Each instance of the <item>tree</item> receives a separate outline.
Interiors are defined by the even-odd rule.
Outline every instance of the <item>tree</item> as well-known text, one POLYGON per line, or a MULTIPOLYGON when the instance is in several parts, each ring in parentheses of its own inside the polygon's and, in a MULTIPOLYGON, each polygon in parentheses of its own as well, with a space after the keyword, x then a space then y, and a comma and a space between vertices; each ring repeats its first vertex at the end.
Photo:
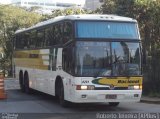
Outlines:
POLYGON ((59 16, 73 15, 74 13, 74 15, 79 14, 90 14, 95 13, 93 11, 81 9, 79 8, 67 8, 69 9, 65 9, 61 10, 60 9, 56 10, 53 10, 51 15, 45 15, 45 19, 44 20, 52 18, 59 16))
POLYGON ((40 21, 42 18, 42 16, 35 13, 25 11, 24 9, 12 6, 6 5, 0 5, 0 38, 0 47, 3 47, 3 49, 5 53, 5 58, 3 59, 2 66, 6 67, 7 66, 8 68, 11 64, 13 51, 12 44, 14 33, 15 31, 19 29, 24 28, 31 26, 36 23, 40 21))
POLYGON ((160 32, 160 1, 158 0, 106 0, 102 6, 98 11, 99 13, 106 14, 115 14, 130 17, 137 19, 139 25, 140 31, 141 36, 143 45, 143 54, 148 54, 143 57, 146 58, 146 63, 144 66, 144 89, 145 93, 152 92, 156 92, 160 93, 160 72, 159 74, 160 68, 160 34, 159 36, 160 32), (149 58, 148 56, 149 54, 149 58))

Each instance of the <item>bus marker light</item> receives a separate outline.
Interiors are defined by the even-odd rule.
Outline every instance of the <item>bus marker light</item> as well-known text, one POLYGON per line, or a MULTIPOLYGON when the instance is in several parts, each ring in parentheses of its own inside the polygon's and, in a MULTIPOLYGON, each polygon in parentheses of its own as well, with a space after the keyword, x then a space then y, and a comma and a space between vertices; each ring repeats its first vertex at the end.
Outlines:
POLYGON ((134 86, 128 86, 129 91, 130 90, 134 90, 134 86))
POLYGON ((76 90, 81 90, 81 85, 77 85, 76 88, 76 90))
POLYGON ((81 86, 81 90, 87 90, 87 86, 81 86))
POLYGON ((139 90, 143 87, 142 86, 136 85, 132 86, 128 86, 128 89, 131 90, 139 90))
POLYGON ((89 86, 88 86, 87 90, 94 90, 95 88, 95 86, 91 85, 89 86))
POLYGON ((135 90, 139 90, 140 88, 140 86, 136 85, 134 87, 135 90))
POLYGON ((77 85, 76 88, 76 90, 94 90, 95 88, 95 86, 91 85, 77 85))

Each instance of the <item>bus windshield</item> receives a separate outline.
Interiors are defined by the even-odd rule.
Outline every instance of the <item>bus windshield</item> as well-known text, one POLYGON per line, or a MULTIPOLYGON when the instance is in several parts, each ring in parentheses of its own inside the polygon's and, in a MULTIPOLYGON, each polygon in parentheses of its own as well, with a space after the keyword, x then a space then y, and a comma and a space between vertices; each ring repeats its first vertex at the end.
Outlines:
POLYGON ((79 38, 102 38, 119 39, 139 39, 138 30, 137 24, 133 22, 117 22, 101 21, 77 21, 76 24, 76 37, 79 38))
POLYGON ((75 74, 79 76, 97 76, 95 77, 102 76, 136 76, 141 75, 141 62, 140 51, 140 47, 139 43, 121 42, 82 42, 78 41, 76 45, 76 65, 75 74))

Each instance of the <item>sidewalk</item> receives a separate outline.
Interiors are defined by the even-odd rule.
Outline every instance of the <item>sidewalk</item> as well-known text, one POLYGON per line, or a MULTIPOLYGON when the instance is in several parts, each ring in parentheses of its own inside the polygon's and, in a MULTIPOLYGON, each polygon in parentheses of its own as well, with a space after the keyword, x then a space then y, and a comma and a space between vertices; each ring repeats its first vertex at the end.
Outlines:
POLYGON ((5 90, 11 90, 16 89, 20 89, 19 82, 19 80, 12 78, 5 78, 4 82, 5 86, 5 90))
POLYGON ((160 98, 154 97, 150 97, 142 96, 141 101, 141 102, 148 103, 156 104, 160 104, 160 98))

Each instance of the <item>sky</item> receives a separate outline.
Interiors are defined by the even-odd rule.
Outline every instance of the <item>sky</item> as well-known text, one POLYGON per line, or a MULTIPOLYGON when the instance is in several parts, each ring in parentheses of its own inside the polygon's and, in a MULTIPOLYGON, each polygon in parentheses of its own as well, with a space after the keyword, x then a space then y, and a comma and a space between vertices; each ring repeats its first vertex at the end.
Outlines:
MULTIPOLYGON (((85 0, 48 0, 49 1, 55 1, 59 2, 70 3, 83 4, 85 3, 85 0)), ((3 4, 10 4, 12 0, 0 0, 0 3, 3 4)), ((27 0, 30 1, 38 1, 36 0, 27 0)), ((17 1, 15 0, 13 0, 15 1, 17 1)), ((44 0, 46 1, 48 1, 46 0, 44 0)), ((18 1, 20 0, 17 0, 18 1)))

